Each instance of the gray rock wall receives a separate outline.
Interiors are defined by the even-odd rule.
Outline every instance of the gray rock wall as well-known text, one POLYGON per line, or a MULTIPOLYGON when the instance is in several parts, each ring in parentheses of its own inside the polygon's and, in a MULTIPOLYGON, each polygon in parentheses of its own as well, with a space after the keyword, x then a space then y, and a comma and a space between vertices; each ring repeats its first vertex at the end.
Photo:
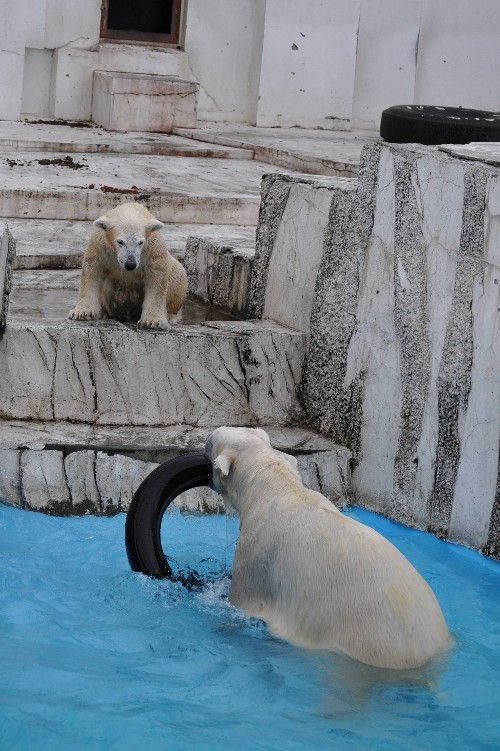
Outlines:
POLYGON ((15 253, 15 242, 6 224, 0 221, 0 337, 5 329, 9 298, 12 284, 12 276, 15 253))
POLYGON ((337 192, 332 203, 311 318, 310 343, 301 391, 309 425, 352 448, 354 457, 353 492, 356 501, 394 518, 500 557, 500 505, 498 465, 500 436, 500 343, 499 339, 500 283, 500 170, 479 163, 453 158, 434 148, 375 145, 364 148, 357 194, 337 192))
MULTIPOLYGON (((141 483, 160 463, 153 461, 146 461, 121 453, 108 453, 95 448, 71 450, 67 445, 54 448, 40 444, 12 449, 0 448, 0 501, 17 507, 65 516, 89 513, 108 516, 127 511, 134 494, 141 483)), ((313 439, 308 451, 305 444, 308 439, 306 431, 292 431, 281 438, 279 433, 273 443, 297 456, 299 468, 306 486, 321 492, 340 507, 344 505, 349 494, 350 476, 349 462, 350 452, 331 443, 313 439)), ((185 513, 223 513, 224 507, 221 497, 209 488, 196 488, 179 495, 173 503, 185 513)), ((203 441, 196 448, 202 451, 203 441)), ((175 455, 182 453, 177 446, 175 455)), ((161 456, 161 450, 156 450, 156 454, 161 456)))

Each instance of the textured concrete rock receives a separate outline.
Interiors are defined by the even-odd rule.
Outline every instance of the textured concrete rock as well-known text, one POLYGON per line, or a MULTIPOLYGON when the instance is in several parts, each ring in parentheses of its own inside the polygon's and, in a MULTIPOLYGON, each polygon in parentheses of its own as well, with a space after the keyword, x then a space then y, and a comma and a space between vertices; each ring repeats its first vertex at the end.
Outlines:
POLYGON ((0 336, 5 328, 7 315, 10 291, 11 291, 13 267, 16 249, 14 240, 11 235, 7 226, 5 223, 0 222, 0 336))
POLYGON ((154 463, 148 463, 117 454, 110 456, 98 451, 95 462, 95 478, 100 498, 102 512, 106 515, 112 515, 120 511, 125 511, 129 506, 135 492, 141 483, 158 465, 154 463))
POLYGON ((0 415, 3 419, 46 420, 63 420, 112 425, 169 425, 183 423, 202 426, 226 424, 291 424, 298 410, 297 392, 304 356, 304 336, 269 322, 235 322, 227 321, 195 326, 176 326, 165 332, 147 332, 113 322, 100 322, 93 325, 66 323, 58 325, 29 325, 13 324, 9 326, 0 345, 0 415))
POLYGON ((94 70, 92 106, 92 120, 107 130, 118 131, 145 131, 170 133, 175 126, 190 128, 196 127, 196 94, 199 88, 198 84, 170 76, 153 75, 149 74, 109 72, 94 70))
POLYGON ((305 410, 311 425, 354 450, 353 493, 356 501, 408 523, 498 556, 500 400, 500 345, 498 340, 500 300, 499 250, 500 173, 492 167, 453 158, 433 148, 377 145, 367 147, 362 157, 358 193, 334 197, 311 320, 311 338, 302 387, 305 410))
POLYGON ((0 500, 9 504, 18 506, 22 506, 21 480, 20 467, 20 450, 13 448, 0 449, 0 500))
POLYGON ((189 237, 187 242, 184 263, 188 276, 189 293, 209 304, 228 311, 235 315, 244 317, 247 308, 253 259, 255 254, 254 248, 234 248, 197 237, 189 237))
MULTIPOLYGON (((185 426, 170 428, 130 429, 63 424, 33 423, 4 423, 0 443, 0 499, 12 505, 31 508, 50 513, 66 515, 89 513, 108 515, 126 511, 139 484, 159 464, 181 454, 203 450, 209 430, 185 426)), ((296 456, 303 479, 307 486, 320 491, 340 507, 350 495, 350 452, 327 439, 302 428, 266 427, 274 447, 296 456)), ((174 504, 185 513, 224 513, 222 498, 208 488, 195 488, 177 497, 174 504)))
POLYGON ((341 186, 347 190, 355 188, 357 181, 353 179, 332 177, 310 179, 283 175, 265 175, 262 180, 260 213, 256 237, 256 250, 252 273, 248 311, 248 318, 269 317, 281 322, 289 320, 287 325, 309 331, 309 318, 317 269, 321 260, 323 237, 327 223, 332 190, 341 186))
POLYGON ((66 516, 71 510, 71 500, 64 469, 64 456, 62 451, 52 450, 31 450, 21 454, 20 466, 23 502, 25 508, 40 511, 46 511, 66 516))
POLYGON ((101 497, 99 489, 97 486, 95 460, 95 452, 90 450, 70 452, 65 458, 64 463, 65 467, 66 481, 71 499, 72 513, 83 513, 86 511, 93 513, 102 511, 101 497))

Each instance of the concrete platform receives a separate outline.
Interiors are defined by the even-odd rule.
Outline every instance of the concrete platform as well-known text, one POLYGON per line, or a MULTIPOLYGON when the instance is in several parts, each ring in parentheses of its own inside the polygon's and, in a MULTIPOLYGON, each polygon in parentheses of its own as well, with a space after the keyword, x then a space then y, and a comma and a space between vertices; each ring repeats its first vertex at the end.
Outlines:
POLYGON ((336 131, 310 130, 295 128, 256 128, 252 126, 216 123, 218 124, 199 124, 195 129, 173 128, 176 134, 202 142, 248 149, 252 149, 256 160, 284 168, 308 174, 354 177, 358 174, 361 149, 366 143, 379 140, 377 132, 371 131, 336 131))
POLYGON ((0 121, 0 153, 15 153, 21 151, 41 151, 67 153, 112 153, 209 158, 250 160, 254 158, 253 148, 227 147, 211 144, 173 135, 131 132, 125 133, 109 132, 91 123, 80 123, 56 124, 57 121, 20 122, 0 121))
MULTIPOLYGON (((92 228, 92 222, 75 220, 21 219, 8 219, 8 226, 16 242, 17 251, 15 261, 15 269, 29 270, 36 269, 76 269, 81 267, 81 263, 92 228)), ((162 231, 172 254, 181 260, 184 256, 187 240, 190 236, 197 236, 208 241, 219 242, 225 245, 231 244, 239 248, 251 249, 255 247, 255 226, 204 224, 178 224, 168 223, 162 231)))
MULTIPOLYGON (((203 450, 210 429, 176 425, 166 428, 119 428, 39 422, 3 422, 0 437, 0 497, 12 505, 54 513, 73 514, 90 513, 109 514, 126 510, 139 484, 158 464, 180 454, 203 450)), ((341 507, 349 494, 349 451, 320 436, 302 428, 286 428, 270 425, 265 427, 275 448, 296 456, 303 479, 307 486, 323 493, 341 507)), ((175 504, 185 511, 218 513, 224 510, 220 497, 208 489, 196 489, 178 497, 175 504)))
POLYGON ((92 325, 67 320, 62 323, 9 322, 0 344, 0 415, 2 419, 53 420, 109 425, 169 425, 182 423, 196 426, 276 424, 289 425, 296 420, 299 410, 297 395, 305 353, 305 335, 266 321, 214 321, 200 325, 175 324, 168 331, 146 331, 112 321, 99 321, 92 325))
POLYGON ((248 162, 178 157, 79 154, 63 157, 55 152, 48 152, 42 156, 28 152, 19 152, 14 159, 4 155, 0 159, 0 174, 2 182, 0 193, 0 217, 93 220, 108 209, 126 200, 142 200, 161 221, 185 223, 208 223, 252 225, 257 224, 261 177, 266 172, 279 172, 277 168, 263 165, 253 161, 248 162))
MULTIPOLYGON (((63 323, 67 320, 69 311, 76 305, 80 279, 80 271, 73 269, 34 269, 32 270, 16 270, 12 276, 12 287, 9 306, 9 323, 22 322, 29 323, 40 322, 63 323)), ((198 324, 215 320, 231 320, 236 317, 225 310, 209 305, 205 305, 195 299, 188 298, 178 316, 178 323, 187 324, 198 324)))

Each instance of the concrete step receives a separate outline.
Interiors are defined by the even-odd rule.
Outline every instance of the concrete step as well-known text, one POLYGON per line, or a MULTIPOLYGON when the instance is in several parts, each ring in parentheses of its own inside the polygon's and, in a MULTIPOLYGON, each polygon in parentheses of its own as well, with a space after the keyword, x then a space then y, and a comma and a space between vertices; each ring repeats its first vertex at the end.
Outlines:
MULTIPOLYGON (((7 421, 0 424, 0 498, 13 505, 53 513, 72 514, 91 513, 110 514, 126 510, 138 485, 157 465, 179 455, 203 450, 210 429, 177 424, 168 428, 100 427, 81 424, 7 421)), ((287 427, 265 426, 274 448, 296 456, 304 482, 307 486, 324 494, 340 506, 349 495, 350 473, 349 465, 350 451, 320 436, 300 427, 287 427)), ((223 508, 221 498, 208 489, 196 489, 178 497, 175 504, 185 511, 221 512, 223 508)))
MULTIPOLYGON (((35 219, 8 219, 8 226, 16 242, 15 269, 23 270, 44 269, 80 269, 83 256, 92 228, 92 221, 35 219)), ((250 226, 205 224, 170 224, 165 225, 163 232, 168 244, 170 252, 179 259, 184 258, 187 240, 190 236, 195 235, 208 241, 215 241, 227 245, 249 248, 255 244, 255 227, 250 226)))
POLYGON ((90 153, 169 156, 247 160, 253 160, 254 154, 252 149, 228 147, 198 142, 191 139, 172 135, 143 133, 111 133, 90 123, 82 124, 78 128, 67 124, 42 125, 28 122, 22 123, 0 122, 0 153, 7 154, 21 152, 48 152, 89 154, 90 153))
POLYGON ((216 123, 206 124, 200 123, 195 129, 174 128, 174 133, 201 142, 253 150, 255 159, 287 170, 292 169, 301 173, 328 176, 354 177, 358 174, 361 150, 364 144, 378 139, 378 134, 373 131, 355 131, 349 132, 321 130, 310 130, 298 128, 257 128, 252 126, 216 123))
POLYGON ((93 324, 72 321, 48 322, 15 320, 10 315, 0 346, 0 419, 11 419, 80 422, 99 425, 169 425, 182 423, 200 426, 273 424, 290 425, 300 412, 297 393, 305 354, 305 335, 267 321, 247 321, 213 320, 202 324, 178 323, 166 331, 147 331, 113 321, 100 321, 93 324))
POLYGON ((62 155, 51 151, 40 158, 40 154, 31 152, 18 152, 14 158, 4 155, 0 157, 0 169, 2 173, 2 187, 0 191, 0 216, 7 218, 19 218, 93 220, 109 209, 126 200, 137 200, 145 202, 152 213, 162 221, 171 223, 256 225, 260 200, 260 183, 264 172, 278 172, 277 168, 269 167, 253 161, 173 157, 134 155, 86 154, 62 155))
POLYGON ((191 128, 196 126, 196 95, 199 88, 199 84, 176 77, 141 73, 130 73, 95 70, 93 76, 92 121, 109 131, 137 131, 170 133, 175 126, 191 128))
MULTIPOLYGON (((12 276, 12 286, 9 303, 8 314, 8 321, 29 324, 35 322, 63 322, 67 319, 69 311, 76 305, 80 280, 80 271, 73 269, 36 269, 32 270, 15 270, 12 276)), ((179 323, 197 324, 212 320, 226 320, 235 318, 229 312, 207 305, 196 299, 187 298, 178 318, 179 323)))

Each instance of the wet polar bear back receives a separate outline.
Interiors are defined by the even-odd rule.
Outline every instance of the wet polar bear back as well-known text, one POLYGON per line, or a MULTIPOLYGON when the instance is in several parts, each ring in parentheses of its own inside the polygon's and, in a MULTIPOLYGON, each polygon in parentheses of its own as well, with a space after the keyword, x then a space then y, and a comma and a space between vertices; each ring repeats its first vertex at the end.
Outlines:
POLYGON ((375 666, 398 669, 419 667, 449 645, 449 633, 439 605, 431 589, 405 557, 380 534, 340 513, 324 496, 303 486, 294 459, 272 449, 267 434, 259 429, 220 427, 207 440, 206 452, 213 462, 214 486, 227 505, 236 509, 240 517, 240 535, 236 550, 229 600, 247 615, 263 619, 272 633, 302 647, 334 650, 375 666))

